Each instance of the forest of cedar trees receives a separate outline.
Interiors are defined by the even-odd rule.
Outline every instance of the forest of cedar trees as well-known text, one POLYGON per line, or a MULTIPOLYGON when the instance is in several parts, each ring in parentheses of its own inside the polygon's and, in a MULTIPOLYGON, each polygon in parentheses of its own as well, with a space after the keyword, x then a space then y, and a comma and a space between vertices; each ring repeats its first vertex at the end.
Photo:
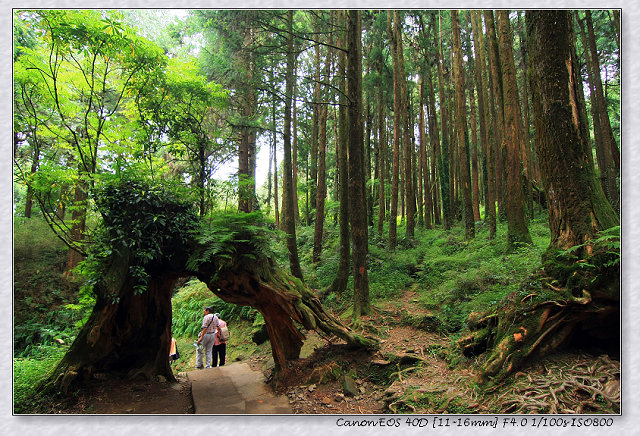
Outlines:
POLYGON ((536 363, 571 351, 614 368, 611 377, 599 377, 604 386, 577 387, 570 400, 559 398, 570 382, 554 392, 551 408, 504 402, 487 409, 438 404, 399 394, 385 404, 389 412, 618 412, 620 404, 620 95, 620 10, 14 10, 13 19, 14 412, 47 411, 38 398, 68 396, 99 374, 176 380, 166 356, 171 336, 183 347, 183 372, 191 365, 189 350, 205 305, 214 304, 233 325, 247 325, 233 352, 258 353, 260 329, 276 380, 299 359, 304 342, 316 331, 325 348, 343 342, 370 357, 349 369, 387 389, 390 382, 427 369, 425 353, 453 368, 474 368, 467 387, 485 395, 534 371, 536 363), (402 353, 388 348, 398 327, 438 337, 437 345, 422 342, 402 353), (362 372, 378 361, 375 375, 362 372), (38 386, 35 399, 24 386, 38 386), (405 357, 419 348, 422 358, 405 357))

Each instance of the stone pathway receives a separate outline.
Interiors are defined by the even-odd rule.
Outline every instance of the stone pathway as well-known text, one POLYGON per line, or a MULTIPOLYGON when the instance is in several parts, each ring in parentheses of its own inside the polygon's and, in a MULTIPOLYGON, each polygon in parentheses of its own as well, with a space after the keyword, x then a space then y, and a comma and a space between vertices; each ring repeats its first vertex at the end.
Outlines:
POLYGON ((247 363, 238 362, 221 367, 189 371, 187 375, 191 382, 195 414, 220 414, 224 415, 237 414, 292 414, 293 412, 289 404, 287 397, 275 395, 269 386, 265 384, 263 375, 259 372, 252 370, 247 363))

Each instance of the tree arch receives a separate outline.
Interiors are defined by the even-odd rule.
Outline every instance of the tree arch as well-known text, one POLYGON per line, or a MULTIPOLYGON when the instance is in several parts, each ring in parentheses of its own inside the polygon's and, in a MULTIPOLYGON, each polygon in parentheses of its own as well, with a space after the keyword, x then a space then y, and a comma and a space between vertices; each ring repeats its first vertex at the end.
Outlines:
POLYGON ((208 286, 211 291, 225 301, 236 304, 253 306, 264 316, 276 368, 283 368, 288 361, 298 358, 304 337, 298 328, 319 329, 327 334, 338 336, 356 347, 375 348, 378 341, 357 334, 325 311, 318 299, 304 284, 277 265, 269 248, 269 239, 275 236, 267 228, 260 213, 223 215, 201 225, 189 204, 181 197, 139 182, 127 181, 108 186, 96 195, 96 202, 103 217, 104 229, 88 260, 96 303, 88 320, 65 356, 52 373, 45 386, 67 393, 71 387, 98 374, 130 378, 161 376, 175 380, 167 359, 171 335, 171 298, 176 280, 181 277, 196 276, 208 286))

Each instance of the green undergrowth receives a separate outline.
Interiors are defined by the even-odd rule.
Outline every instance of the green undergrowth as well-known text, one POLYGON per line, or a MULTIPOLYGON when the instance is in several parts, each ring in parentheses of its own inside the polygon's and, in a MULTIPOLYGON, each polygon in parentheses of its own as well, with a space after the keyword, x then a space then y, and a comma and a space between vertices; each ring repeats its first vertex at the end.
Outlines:
POLYGON ((532 245, 524 245, 511 252, 507 251, 507 223, 499 223, 495 238, 489 241, 488 228, 481 225, 477 227, 476 237, 469 241, 464 241, 464 229, 456 228, 448 232, 440 232, 435 238, 430 234, 431 243, 424 244, 426 250, 423 261, 419 266, 419 271, 416 275, 421 304, 427 309, 432 310, 441 321, 443 330, 450 333, 456 333, 464 327, 469 313, 476 311, 486 311, 495 306, 506 296, 519 289, 521 285, 541 263, 541 258, 549 243, 549 234, 546 217, 541 215, 530 223, 530 231, 533 241, 532 245))
POLYGON ((34 387, 38 385, 47 378, 49 372, 55 368, 66 352, 69 346, 45 345, 38 345, 31 348, 28 357, 17 357, 13 359, 13 385, 14 413, 19 414, 25 414, 34 413, 37 409, 38 413, 47 413, 43 409, 50 409, 55 398, 41 394, 35 395, 34 387))
POLYGON ((81 281, 68 280, 63 274, 69 248, 57 238, 53 237, 47 223, 40 217, 35 215, 30 219, 17 218, 14 223, 14 326, 13 335, 15 356, 27 357, 33 348, 42 345, 49 345, 56 340, 67 343, 71 342, 88 315, 94 300, 84 293, 79 294, 81 281))
POLYGON ((258 313, 257 309, 247 306, 240 306, 230 303, 225 302, 213 294, 209 289, 206 284, 196 279, 192 279, 176 290, 172 299, 172 334, 175 336, 181 336, 196 337, 201 330, 203 311, 204 307, 211 307, 214 313, 219 313, 221 318, 228 322, 231 322, 242 319, 252 323, 258 313))
MULTIPOLYGON (((485 311, 498 304, 504 297, 517 290, 533 271, 540 265, 542 255, 549 245, 548 217, 543 213, 530 222, 529 229, 533 241, 532 245, 523 245, 509 252, 507 245, 507 222, 499 222, 495 238, 489 241, 489 228, 482 223, 476 223, 476 237, 468 242, 464 237, 464 229, 459 225, 448 231, 416 227, 414 240, 406 239, 404 223, 400 222, 398 228, 398 243, 395 252, 388 249, 386 239, 388 232, 386 224, 381 238, 374 229, 369 228, 369 268, 368 273, 371 302, 375 306, 395 299, 407 289, 414 288, 419 295, 418 303, 436 316, 440 323, 436 330, 446 334, 457 334, 464 326, 469 314, 474 311, 485 311)), ((338 268, 339 236, 337 227, 327 226, 324 237, 322 260, 318 265, 311 265, 311 255, 313 247, 313 227, 302 227, 298 229, 300 257, 306 283, 313 289, 324 289, 331 284, 338 268)), ((340 295, 329 294, 323 302, 339 312, 348 313, 352 302, 353 282, 350 277, 347 290, 340 295)))

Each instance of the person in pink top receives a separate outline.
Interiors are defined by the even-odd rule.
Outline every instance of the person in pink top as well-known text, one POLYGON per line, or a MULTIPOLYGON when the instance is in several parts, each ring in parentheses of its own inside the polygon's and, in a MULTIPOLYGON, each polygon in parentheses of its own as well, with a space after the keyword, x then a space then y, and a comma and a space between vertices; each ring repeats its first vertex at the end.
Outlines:
POLYGON ((220 337, 220 329, 227 326, 225 321, 219 318, 219 314, 215 313, 214 317, 218 318, 218 329, 215 335, 213 348, 212 351, 212 367, 218 366, 218 360, 219 362, 219 366, 224 366, 226 358, 226 341, 222 341, 220 337))

